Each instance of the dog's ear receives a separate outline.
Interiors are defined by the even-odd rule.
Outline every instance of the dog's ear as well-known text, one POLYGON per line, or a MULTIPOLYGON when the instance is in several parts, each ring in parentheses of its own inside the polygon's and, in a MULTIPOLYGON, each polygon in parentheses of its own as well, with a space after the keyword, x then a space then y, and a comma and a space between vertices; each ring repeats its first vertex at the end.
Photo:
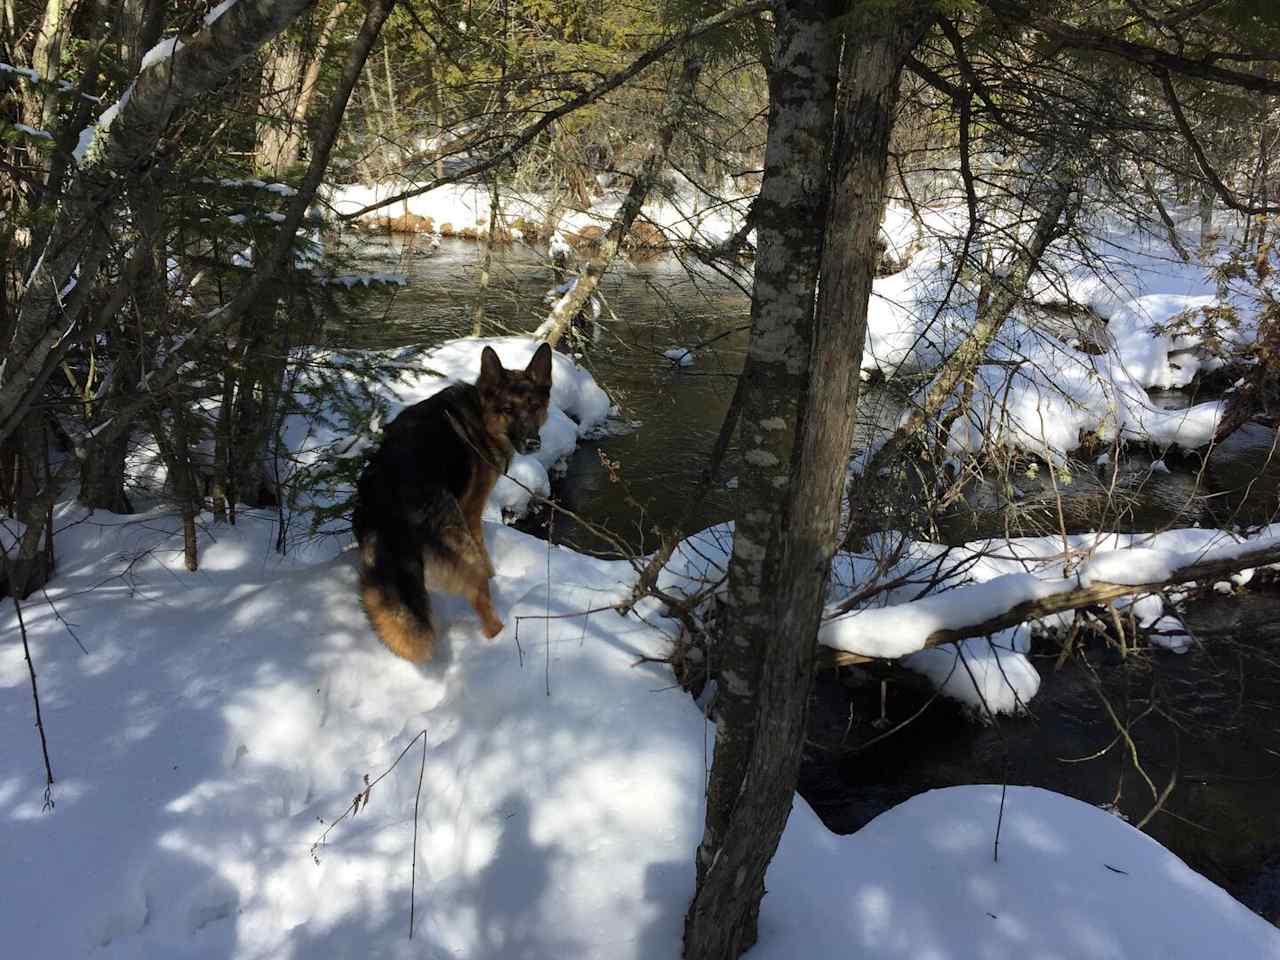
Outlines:
POLYGON ((504 368, 496 352, 490 346, 485 346, 482 352, 481 363, 481 369, 479 381, 501 381, 505 372, 504 368))
POLYGON ((536 383, 550 387, 552 379, 552 350, 549 344, 545 342, 538 347, 525 371, 536 383))

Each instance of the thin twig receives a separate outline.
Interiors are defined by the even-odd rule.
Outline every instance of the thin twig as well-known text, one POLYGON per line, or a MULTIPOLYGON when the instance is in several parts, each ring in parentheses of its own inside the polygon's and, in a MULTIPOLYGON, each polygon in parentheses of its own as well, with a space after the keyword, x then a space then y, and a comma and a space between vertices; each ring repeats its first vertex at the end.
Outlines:
POLYGON ((424 729, 421 733, 423 750, 415 798, 413 825, 413 847, 411 865, 411 887, 409 933, 409 939, 412 940, 414 931, 416 896, 416 856, 418 845, 418 824, 420 799, 425 770, 425 764, 427 753, 427 743, 424 729))
POLYGON ((38 691, 36 672, 29 648, 28 637, 18 595, 16 590, 12 596, 20 631, 23 648, 29 672, 33 698, 36 725, 39 735, 46 777, 46 783, 43 795, 43 809, 47 811, 52 810, 55 805, 52 794, 52 787, 55 781, 51 766, 38 691))

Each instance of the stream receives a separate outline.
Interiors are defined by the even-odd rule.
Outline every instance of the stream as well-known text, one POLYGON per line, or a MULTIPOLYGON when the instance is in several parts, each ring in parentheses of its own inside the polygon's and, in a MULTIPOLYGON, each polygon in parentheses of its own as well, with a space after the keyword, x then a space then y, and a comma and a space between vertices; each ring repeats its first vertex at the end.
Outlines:
MULTIPOLYGON (((1280 925, 1280 588, 1273 580, 1233 597, 1211 594, 1190 604, 1186 622, 1199 642, 1183 656, 1145 648, 1122 659, 1099 647, 1055 670, 1056 648, 1032 650, 1043 681, 1030 716, 988 726, 969 721, 953 702, 929 698, 901 669, 823 671, 816 686, 800 790, 831 830, 846 834, 916 792, 958 784, 1006 781, 1041 786, 1109 807, 1136 824, 1150 813, 1147 832, 1263 916, 1280 925), (917 718, 887 737, 883 732, 918 712, 917 718), (1128 724, 1132 744, 1117 735, 1117 722, 1128 724)), ((731 282, 704 267, 688 269, 671 256, 640 263, 617 263, 601 284, 605 307, 600 335, 586 346, 583 362, 620 407, 628 425, 615 436, 582 443, 553 487, 557 503, 641 552, 655 548, 655 528, 695 530, 731 518, 737 462, 731 449, 718 481, 695 511, 688 508, 731 396, 747 343, 748 297, 731 282), (709 342, 689 368, 676 367, 662 352, 709 342)), ((953 544, 982 536, 1045 533, 1058 528, 1058 497, 1070 533, 1105 526, 1126 531, 1264 521, 1276 513, 1280 471, 1272 451, 1274 431, 1246 426, 1203 463, 1198 456, 1169 457, 1164 473, 1148 453, 1132 449, 1118 466, 1083 471, 1057 490, 1048 470, 1020 471, 1012 477, 1012 507, 993 483, 973 484, 940 525, 939 534, 953 544)), ((404 271, 411 281, 391 301, 357 320, 353 342, 362 346, 428 345, 472 332, 479 245, 448 239, 429 257, 424 241, 407 251, 398 239, 354 237, 359 269, 404 271)), ((485 335, 530 332, 546 314, 542 295, 553 283, 544 257, 525 245, 494 250, 493 285, 486 299, 485 335)), ((615 547, 558 510, 523 522, 522 528, 589 553, 615 556, 615 547)), ((903 401, 887 386, 863 387, 861 438, 895 424, 903 401)), ((1153 402, 1174 407, 1193 402, 1189 393, 1153 393, 1153 402)))

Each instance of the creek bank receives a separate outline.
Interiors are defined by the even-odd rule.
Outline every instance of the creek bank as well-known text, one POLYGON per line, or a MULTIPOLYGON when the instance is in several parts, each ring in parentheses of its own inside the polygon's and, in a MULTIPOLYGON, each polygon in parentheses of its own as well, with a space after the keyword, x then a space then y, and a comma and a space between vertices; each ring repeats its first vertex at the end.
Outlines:
POLYGON ((1199 641, 1183 656, 1145 648, 1119 662, 1097 643, 1086 652, 1087 663, 1072 661, 1055 671, 1056 646, 1039 641, 1031 652, 1044 681, 1027 717, 1001 718, 994 726, 972 723, 957 703, 932 695, 916 677, 888 667, 823 672, 818 678, 811 708, 810 741, 802 767, 800 792, 832 831, 851 833, 885 810, 922 791, 961 784, 1006 782, 1039 786, 1111 808, 1136 825, 1156 803, 1098 693, 1105 693, 1120 720, 1127 722, 1142 768, 1161 792, 1175 778, 1162 810, 1149 821, 1145 830, 1193 867, 1274 923, 1280 923, 1280 841, 1276 812, 1280 807, 1280 614, 1280 586, 1273 578, 1232 597, 1207 592, 1187 604, 1184 621, 1199 641), (881 676, 886 678, 885 723, 880 720, 881 676), (886 737, 886 732, 921 711, 919 717, 886 737))

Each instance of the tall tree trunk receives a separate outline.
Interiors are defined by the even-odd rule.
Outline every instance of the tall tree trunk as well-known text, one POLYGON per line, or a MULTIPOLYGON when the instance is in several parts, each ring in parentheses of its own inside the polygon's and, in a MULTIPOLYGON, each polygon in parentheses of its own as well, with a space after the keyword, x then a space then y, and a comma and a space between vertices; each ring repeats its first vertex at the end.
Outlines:
POLYGON ((321 69, 327 52, 336 32, 337 25, 349 6, 347 0, 340 0, 331 9, 326 17, 302 79, 302 83, 292 110, 292 115, 280 147, 276 164, 271 169, 273 176, 280 177, 294 164, 301 160, 308 127, 308 120, 318 87, 321 69))
MULTIPOLYGON (((783 0, 774 4, 777 39, 770 82, 770 107, 763 182, 756 202, 759 219, 750 344, 742 375, 747 382, 739 430, 743 460, 752 467, 741 476, 729 582, 729 604, 721 639, 715 650, 717 684, 715 757, 707 789, 704 833, 696 855, 696 891, 685 920, 685 960, 732 960, 755 943, 764 876, 790 809, 795 779, 779 751, 798 751, 805 707, 788 708, 787 701, 802 686, 807 694, 813 651, 802 624, 776 623, 783 609, 780 547, 791 506, 792 460, 809 370, 815 298, 827 205, 830 150, 840 38, 835 20, 844 12, 842 4, 783 0), (781 784, 758 779, 782 767, 781 784)), ((805 562, 805 576, 822 580, 816 556, 805 562)))
POLYGON ((294 161, 287 154, 293 117, 302 84, 303 68, 303 54, 298 40, 293 36, 281 35, 271 46, 263 68, 258 106, 259 126, 255 151, 255 167, 276 177, 294 161))
POLYGON ((61 78, 63 47, 70 34, 71 20, 66 0, 46 0, 43 14, 33 48, 31 67, 47 84, 40 87, 30 83, 24 87, 25 113, 28 123, 40 129, 49 129, 56 119, 58 97, 56 83, 61 78))
POLYGON ((754 943, 765 874, 790 813, 805 731, 819 623, 839 515, 839 502, 852 439, 868 301, 878 253, 875 241, 882 211, 890 132, 901 65, 932 19, 927 2, 904 0, 872 22, 855 24, 846 42, 840 71, 839 120, 832 140, 840 6, 779 3, 775 10, 779 39, 770 80, 770 116, 763 185, 757 202, 759 245, 739 445, 750 468, 742 478, 729 574, 729 605, 719 655, 715 758, 708 787, 705 830, 697 856, 697 888, 684 925, 686 960, 732 960, 754 943), (822 296, 814 296, 821 264, 822 296))

